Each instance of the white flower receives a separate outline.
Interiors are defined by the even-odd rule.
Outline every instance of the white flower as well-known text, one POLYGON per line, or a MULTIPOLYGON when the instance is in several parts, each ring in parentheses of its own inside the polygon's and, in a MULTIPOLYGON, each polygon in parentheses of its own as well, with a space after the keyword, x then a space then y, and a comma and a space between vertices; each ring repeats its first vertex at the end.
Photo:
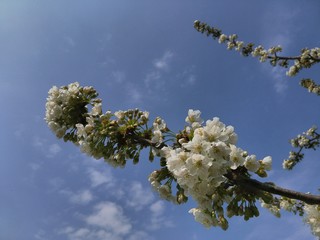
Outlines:
POLYGON ((164 120, 159 117, 157 117, 154 122, 153 125, 154 129, 163 131, 164 130, 166 129, 166 124, 164 120))
POLYGON ((192 140, 186 143, 183 143, 182 146, 186 149, 191 151, 195 153, 200 153, 206 151, 210 146, 210 144, 208 142, 204 141, 201 135, 195 134, 192 140))
POLYGON ((189 210, 189 213, 192 213, 194 216, 196 221, 202 224, 206 227, 208 228, 212 226, 217 226, 217 221, 214 220, 217 220, 213 218, 210 214, 204 213, 205 212, 201 209, 197 208, 193 208, 189 210))
POLYGON ((81 137, 86 138, 87 136, 87 132, 86 134, 85 127, 82 125, 84 124, 76 124, 77 130, 77 134, 78 138, 83 138, 81 137))
POLYGON ((318 205, 310 205, 306 204, 304 207, 305 215, 304 221, 308 224, 310 225, 312 232, 315 236, 320 237, 320 206, 318 205))
POLYGON ((102 103, 95 103, 92 109, 91 114, 94 116, 101 115, 102 113, 102 103))
POLYGON ((123 119, 125 116, 125 112, 123 111, 117 111, 113 114, 119 119, 123 119))
POLYGON ((163 133, 159 130, 155 130, 154 132, 153 130, 153 135, 151 141, 153 143, 161 143, 163 139, 162 134, 163 133))
POLYGON ((265 157, 262 161, 263 168, 268 171, 272 169, 272 160, 271 156, 266 156, 268 157, 265 157))
POLYGON ((223 34, 221 34, 218 41, 220 44, 225 42, 227 39, 228 38, 227 35, 223 34))
POLYGON ((205 179, 207 178, 209 173, 208 170, 211 165, 212 167, 212 161, 204 156, 200 154, 191 154, 193 155, 186 160, 186 166, 188 169, 190 173, 190 175, 195 176, 200 179, 205 179))
POLYGON ((248 170, 252 172, 256 172, 259 169, 260 165, 258 161, 257 162, 256 157, 255 155, 251 155, 246 157, 244 165, 247 169, 248 170))
POLYGON ((242 155, 242 150, 233 145, 230 145, 231 152, 230 153, 231 166, 230 168, 234 170, 240 166, 242 166, 245 162, 245 160, 242 155))
POLYGON ((189 109, 188 111, 188 115, 185 120, 185 121, 190 124, 194 123, 198 123, 200 124, 204 121, 200 118, 201 112, 198 110, 189 109))
POLYGON ((77 94, 79 91, 79 83, 77 82, 75 82, 68 85, 68 92, 73 95, 77 94))
POLYGON ((261 200, 262 201, 261 204, 262 207, 268 209, 271 213, 277 217, 278 217, 282 216, 280 214, 280 209, 276 206, 271 204, 267 204, 261 200))
POLYGON ((291 169, 292 165, 293 165, 293 161, 291 159, 287 159, 283 161, 282 165, 283 169, 291 169))
POLYGON ((295 76, 297 74, 298 70, 298 68, 294 65, 292 66, 288 69, 290 70, 285 73, 289 76, 295 76))

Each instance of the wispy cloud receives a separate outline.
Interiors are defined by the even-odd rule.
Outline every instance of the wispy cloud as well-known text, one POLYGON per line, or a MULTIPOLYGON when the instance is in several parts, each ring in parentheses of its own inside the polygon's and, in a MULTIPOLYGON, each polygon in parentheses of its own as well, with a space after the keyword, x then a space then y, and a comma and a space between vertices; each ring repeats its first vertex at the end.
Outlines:
POLYGON ((167 218, 163 215, 165 211, 165 206, 164 201, 160 200, 159 200, 151 204, 149 209, 151 213, 150 220, 150 224, 149 228, 152 230, 156 230, 165 227, 173 227, 174 225, 172 221, 167 218))
POLYGON ((53 144, 49 145, 49 147, 47 157, 54 157, 56 155, 60 152, 61 152, 62 148, 57 144, 53 144))
POLYGON ((195 66, 192 66, 187 68, 176 76, 178 77, 180 84, 181 82, 181 87, 185 87, 192 86, 197 82, 197 78, 195 72, 195 66))
POLYGON ((102 185, 106 185, 109 187, 113 186, 114 184, 114 179, 112 174, 110 170, 108 169, 103 172, 101 171, 96 170, 92 168, 89 168, 88 173, 89 177, 91 181, 91 185, 92 187, 96 187, 102 185))
POLYGON ((93 196, 90 190, 86 189, 79 191, 74 193, 74 192, 67 190, 61 190, 60 193, 64 195, 68 196, 68 198, 71 203, 84 205, 87 204, 93 200, 93 196))
POLYGON ((94 207, 94 212, 88 216, 85 220, 87 224, 94 226, 100 227, 102 228, 110 231, 116 235, 125 235, 129 233, 131 231, 132 227, 130 221, 124 214, 122 207, 112 202, 102 202, 98 204, 94 207))
POLYGON ((147 233, 143 231, 138 231, 136 232, 135 232, 131 234, 129 235, 131 236, 128 236, 127 240, 154 240, 154 238, 147 233))
POLYGON ((153 61, 153 65, 156 69, 161 70, 168 70, 170 67, 170 65, 169 65, 174 55, 172 51, 168 50, 162 55, 164 56, 160 57, 162 58, 156 59, 153 61))
POLYGON ((112 79, 117 83, 119 83, 119 84, 124 82, 126 78, 125 72, 123 71, 113 71, 111 75, 112 75, 112 79))
POLYGON ((271 68, 271 72, 270 70, 270 66, 264 64, 264 69, 271 77, 273 82, 274 90, 279 94, 284 94, 288 88, 288 79, 286 75, 286 69, 278 66, 274 67, 271 68))
POLYGON ((61 152, 62 148, 57 143, 49 144, 47 139, 36 136, 33 138, 32 145, 32 146, 38 149, 42 152, 43 152, 46 157, 48 158, 52 158, 56 156, 57 154, 61 152))
POLYGON ((297 216, 284 216, 280 219, 276 218, 270 214, 266 216, 263 220, 264 224, 256 225, 254 229, 250 233, 246 235, 243 239, 248 240, 253 240, 258 239, 262 240, 277 239, 291 240, 310 239, 317 239, 312 237, 311 233, 306 225, 303 224, 301 217, 297 216), (290 226, 290 231, 283 232, 283 226, 290 226), (272 233, 269 232, 272 227, 272 233))
POLYGON ((162 90, 164 90, 166 83, 165 78, 164 80, 163 75, 169 71, 171 67, 171 63, 174 56, 173 52, 169 50, 165 51, 161 58, 154 59, 152 62, 153 62, 152 69, 147 72, 145 77, 144 80, 144 84, 150 94, 156 91, 158 92, 162 90))
MULTIPOLYGON (((267 48, 273 46, 282 45, 284 52, 288 52, 288 50, 292 44, 292 37, 295 31, 296 31, 296 27, 293 23, 293 19, 299 16, 299 11, 288 7, 286 4, 279 3, 278 7, 271 10, 273 11, 267 11, 262 17, 262 23, 268 20, 268 24, 262 24, 262 29, 266 28, 264 31, 265 33, 263 37, 267 48), (272 30, 270 28, 270 22, 274 22, 272 30)), ((270 68, 265 67, 265 71, 268 71, 270 76, 273 78, 273 82, 275 91, 279 94, 284 94, 288 87, 286 72, 284 68, 277 67, 273 68, 270 73, 270 68)))
POLYGON ((129 206, 135 209, 135 210, 139 210, 143 209, 146 206, 150 204, 153 200, 154 199, 154 195, 152 193, 149 188, 143 188, 142 184, 139 182, 133 182, 129 188, 128 191, 129 195, 127 200, 126 203, 129 206))

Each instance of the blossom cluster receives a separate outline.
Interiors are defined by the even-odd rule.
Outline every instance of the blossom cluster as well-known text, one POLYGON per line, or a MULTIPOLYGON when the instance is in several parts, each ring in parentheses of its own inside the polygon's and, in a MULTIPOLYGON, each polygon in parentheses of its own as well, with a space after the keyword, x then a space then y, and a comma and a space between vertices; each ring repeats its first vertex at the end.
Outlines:
MULTIPOLYGON (((164 120, 157 116, 150 128, 148 127, 149 113, 138 109, 131 109, 124 111, 108 112, 102 113, 102 100, 98 98, 96 90, 91 87, 81 87, 77 82, 58 88, 54 86, 49 91, 46 106, 46 115, 45 119, 49 127, 57 137, 72 142, 81 148, 81 151, 97 159, 103 158, 106 162, 115 167, 123 167, 128 159, 132 159, 134 163, 138 163, 142 149, 150 147, 149 159, 153 160, 154 156, 160 157, 160 170, 153 171, 149 177, 150 183, 162 198, 178 204, 185 203, 191 196, 198 205, 188 211, 194 215, 195 220, 207 227, 219 226, 223 229, 228 229, 228 222, 226 217, 243 216, 245 220, 259 215, 259 211, 255 204, 257 200, 261 202, 262 207, 268 208, 274 215, 279 216, 281 208, 301 215, 306 211, 305 220, 311 227, 314 234, 320 236, 319 226, 320 220, 319 206, 314 206, 301 204, 292 199, 276 198, 270 193, 257 189, 253 190, 237 180, 249 180, 252 173, 262 177, 267 177, 267 171, 271 170, 272 159, 269 155, 261 160, 236 146, 237 142, 237 135, 232 126, 227 126, 217 118, 203 122, 200 111, 190 109, 185 120, 188 125, 181 131, 175 135, 169 130, 164 120), (172 145, 167 145, 169 135, 174 136, 172 145), (171 188, 176 183, 176 192, 171 188)), ((314 127, 291 141, 293 147, 300 147, 298 153, 293 152, 284 164, 288 168, 293 166, 302 148, 313 148, 319 145, 320 136, 314 127)))
POLYGON ((67 130, 74 127, 78 123, 85 122, 85 116, 89 110, 85 106, 91 102, 94 106, 93 111, 96 111, 99 105, 98 101, 93 101, 98 95, 96 91, 91 87, 80 87, 79 83, 75 82, 63 87, 59 88, 55 86, 50 89, 48 95, 46 105, 46 112, 45 119, 50 129, 55 133, 58 138, 64 137, 67 130))
POLYGON ((139 155, 141 150, 147 146, 140 142, 138 144, 138 139, 151 135, 151 131, 146 128, 150 113, 141 111, 138 109, 132 109, 125 111, 118 111, 114 113, 109 111, 102 113, 102 100, 96 97, 99 95, 93 87, 80 87, 79 83, 76 82, 59 88, 55 86, 50 89, 46 105, 46 115, 45 119, 50 129, 55 133, 58 138, 62 138, 66 141, 71 141, 80 147, 81 151, 97 159, 103 159, 114 167, 118 166, 122 167, 126 164, 126 159, 133 159, 136 164, 139 160, 139 155))
MULTIPOLYGON (((219 226, 226 230, 228 223, 224 215, 223 204, 231 202, 234 197, 233 187, 228 187, 229 180, 224 176, 230 171, 235 171, 240 168, 244 171, 260 174, 271 169, 271 157, 266 157, 258 162, 255 155, 248 155, 248 153, 235 145, 237 141, 237 136, 232 126, 227 126, 221 122, 218 118, 206 121, 205 126, 200 116, 200 111, 189 110, 186 122, 190 124, 185 129, 185 134, 178 141, 181 147, 165 147, 161 149, 161 155, 166 161, 166 167, 173 176, 179 187, 183 189, 183 195, 192 197, 198 204, 197 208, 194 208, 189 211, 195 216, 195 219, 207 227, 214 226, 219 226)), ((160 172, 155 172, 150 177, 152 185, 164 195, 161 186, 160 181, 157 181, 157 174, 161 176, 160 172)), ((164 184, 166 190, 165 199, 173 199, 171 196, 170 184, 164 184)))
POLYGON ((302 152, 303 149, 314 149, 319 146, 320 142, 320 135, 316 132, 317 128, 317 127, 313 126, 305 132, 304 131, 301 135, 300 133, 296 138, 291 139, 291 143, 292 147, 297 148, 298 148, 298 151, 290 151, 288 159, 283 160, 283 168, 286 169, 290 170, 299 162, 303 159, 304 155, 302 152))
MULTIPOLYGON (((309 68, 313 65, 320 62, 320 48, 316 48, 308 49, 306 48, 301 50, 301 54, 299 56, 291 57, 281 57, 277 54, 282 51, 282 47, 278 45, 279 46, 274 46, 267 49, 260 45, 256 47, 251 43, 246 44, 242 41, 238 41, 237 38, 238 38, 236 34, 229 35, 223 34, 221 30, 210 26, 204 23, 197 20, 193 23, 196 30, 202 33, 206 33, 208 36, 212 36, 214 39, 218 39, 218 43, 223 43, 227 45, 227 49, 230 50, 234 49, 239 52, 244 56, 251 56, 259 58, 260 62, 264 62, 268 59, 273 67, 278 65, 286 68, 289 66, 289 61, 294 61, 292 66, 288 70, 286 73, 289 76, 295 76, 301 69, 305 68, 309 68)), ((307 84, 312 87, 311 93, 312 92, 320 93, 320 90, 315 85, 307 84)))
POLYGON ((287 72, 287 75, 290 76, 295 76, 301 69, 305 68, 309 68, 316 63, 320 61, 320 48, 316 48, 310 49, 304 48, 306 49, 302 49, 301 54, 295 61, 293 66, 291 66, 287 72))
POLYGON ((312 79, 303 79, 300 81, 300 85, 308 90, 309 92, 317 94, 319 97, 320 93, 320 85, 316 84, 312 79))
POLYGON ((198 19, 194 23, 194 27, 199 31, 203 33, 207 33, 208 36, 211 35, 215 38, 217 38, 220 44, 226 44, 228 50, 234 49, 242 54, 242 55, 247 56, 251 55, 251 56, 259 58, 260 62, 264 62, 268 59, 270 59, 270 63, 274 66, 278 64, 282 66, 286 65, 288 63, 285 61, 279 61, 278 63, 277 53, 282 51, 282 47, 278 45, 279 46, 274 46, 267 49, 260 45, 254 48, 254 44, 250 43, 246 44, 242 41, 237 40, 238 36, 235 34, 229 35, 224 34, 218 29, 210 26, 205 23, 201 23, 198 19))
POLYGON ((312 232, 315 236, 320 237, 320 206, 318 205, 310 205, 306 204, 304 207, 305 216, 304 219, 305 222, 310 225, 311 229, 312 232))

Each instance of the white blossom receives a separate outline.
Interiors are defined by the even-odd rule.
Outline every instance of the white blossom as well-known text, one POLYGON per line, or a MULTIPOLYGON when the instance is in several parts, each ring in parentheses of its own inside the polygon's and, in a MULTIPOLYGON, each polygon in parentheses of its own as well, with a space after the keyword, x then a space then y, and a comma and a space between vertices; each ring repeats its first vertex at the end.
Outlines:
POLYGON ((318 205, 308 205, 307 203, 304 207, 305 215, 304 220, 308 225, 309 223, 312 232, 315 236, 320 237, 320 206, 318 205))
POLYGON ((268 157, 265 157, 262 161, 263 168, 268 171, 272 169, 272 160, 271 156, 266 156, 268 157))
POLYGON ((251 155, 246 157, 244 165, 248 170, 252 172, 256 172, 259 169, 260 165, 258 161, 257 162, 256 157, 255 155, 251 155))

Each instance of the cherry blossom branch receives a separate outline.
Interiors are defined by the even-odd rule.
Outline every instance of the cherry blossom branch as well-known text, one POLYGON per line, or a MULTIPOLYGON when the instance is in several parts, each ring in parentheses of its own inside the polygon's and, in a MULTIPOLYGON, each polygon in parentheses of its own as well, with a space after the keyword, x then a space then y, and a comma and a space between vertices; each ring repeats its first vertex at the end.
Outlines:
MULTIPOLYGON (((260 62, 264 62, 268 59, 272 66, 278 66, 286 68, 290 67, 289 66, 289 61, 293 62, 286 74, 289 76, 294 76, 298 74, 302 69, 311 67, 315 64, 320 62, 320 48, 313 48, 311 49, 305 48, 301 50, 301 55, 295 56, 279 56, 278 53, 282 51, 282 47, 278 45, 267 49, 260 45, 256 47, 251 43, 246 44, 242 41, 237 40, 238 36, 235 34, 228 36, 222 33, 220 29, 212 27, 205 23, 198 20, 194 21, 194 28, 199 32, 204 33, 208 36, 212 36, 214 39, 218 39, 218 43, 225 43, 228 50, 234 50, 239 51, 242 55, 246 57, 250 56, 259 58, 260 62)), ((315 94, 320 95, 320 85, 316 84, 312 79, 302 79, 299 84, 310 92, 315 94)))
MULTIPOLYGON (((300 200, 306 203, 311 205, 320 204, 320 196, 309 194, 304 193, 284 188, 278 186, 273 183, 267 182, 261 182, 257 180, 246 177, 237 173, 233 171, 231 171, 224 175, 224 176, 228 178, 233 184, 241 186, 250 191, 264 191, 269 193, 278 195, 292 199, 300 200)), ((134 138, 141 144, 146 144, 159 150, 167 145, 165 143, 157 144, 154 143, 148 139, 137 137, 134 138)))

